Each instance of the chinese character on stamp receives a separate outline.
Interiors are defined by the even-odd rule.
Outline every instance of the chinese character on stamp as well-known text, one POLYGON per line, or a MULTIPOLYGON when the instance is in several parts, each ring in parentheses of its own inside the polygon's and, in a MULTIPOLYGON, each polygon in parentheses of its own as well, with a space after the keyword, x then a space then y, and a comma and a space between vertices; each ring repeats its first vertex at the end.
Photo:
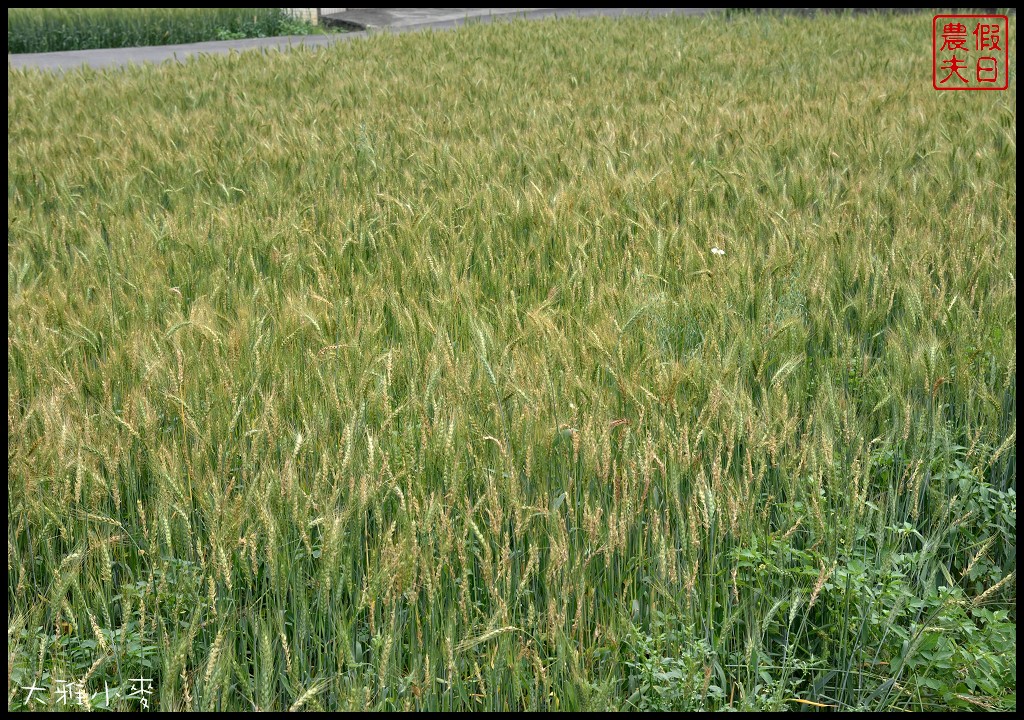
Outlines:
POLYGON ((1008 88, 1009 58, 1009 27, 1007 15, 934 15, 933 20, 933 87, 938 90, 1004 90, 1008 88))

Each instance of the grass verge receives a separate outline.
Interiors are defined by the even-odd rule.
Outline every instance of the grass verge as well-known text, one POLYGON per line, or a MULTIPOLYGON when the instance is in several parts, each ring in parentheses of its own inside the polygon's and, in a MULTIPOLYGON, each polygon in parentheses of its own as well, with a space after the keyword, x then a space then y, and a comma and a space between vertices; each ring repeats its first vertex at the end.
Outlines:
POLYGON ((161 45, 288 35, 301 35, 323 33, 324 29, 292 17, 280 8, 198 8, 180 9, 146 8, 73 9, 67 8, 8 8, 8 53, 30 53, 161 45))

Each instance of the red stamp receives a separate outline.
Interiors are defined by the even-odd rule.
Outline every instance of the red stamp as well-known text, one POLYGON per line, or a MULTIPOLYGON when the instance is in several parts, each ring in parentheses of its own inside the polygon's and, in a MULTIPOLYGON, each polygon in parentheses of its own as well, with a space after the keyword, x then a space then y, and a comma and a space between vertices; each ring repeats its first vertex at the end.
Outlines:
POLYGON ((1008 88, 1009 61, 1009 27, 1007 15, 936 15, 933 19, 933 87, 938 90, 1004 90, 1008 88))

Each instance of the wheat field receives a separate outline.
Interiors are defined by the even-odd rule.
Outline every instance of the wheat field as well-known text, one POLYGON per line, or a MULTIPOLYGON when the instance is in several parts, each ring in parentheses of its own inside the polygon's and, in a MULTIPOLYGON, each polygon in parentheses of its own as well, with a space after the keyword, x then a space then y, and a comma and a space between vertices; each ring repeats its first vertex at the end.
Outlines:
POLYGON ((931 16, 735 16, 519 21, 362 39, 320 50, 238 54, 121 71, 8 72, 8 709, 62 709, 61 682, 79 706, 125 710, 628 710, 1015 709, 1016 81, 1004 92, 944 93, 931 89, 931 16), (153 694, 132 696, 141 677, 153 694))

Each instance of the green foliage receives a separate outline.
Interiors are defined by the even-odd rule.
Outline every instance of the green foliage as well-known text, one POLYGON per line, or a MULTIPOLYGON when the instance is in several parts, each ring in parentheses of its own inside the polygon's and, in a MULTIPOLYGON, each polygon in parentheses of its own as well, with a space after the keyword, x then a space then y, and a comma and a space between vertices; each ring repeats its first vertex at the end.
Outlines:
POLYGON ((308 34, 317 30, 314 26, 291 17, 282 8, 202 8, 180 9, 146 8, 75 9, 65 8, 8 8, 8 53, 28 53, 189 43, 207 41, 308 34))
MULTIPOLYGON (((80 696, 70 699, 61 695, 60 684, 80 682, 92 708, 119 710, 140 710, 139 701, 128 697, 139 687, 136 678, 152 680, 167 672, 166 664, 185 660, 174 655, 191 656, 193 639, 201 626, 200 618, 207 604, 200 587, 198 570, 191 562, 169 559, 146 580, 123 583, 119 593, 111 597, 101 616, 85 620, 93 627, 56 623, 56 633, 46 632, 42 626, 17 629, 13 642, 11 685, 14 692, 9 701, 11 709, 67 709, 84 704, 80 696), (33 694, 31 705, 27 704, 28 694, 22 690, 34 682, 44 690, 33 694), (160 657, 161 643, 173 654, 160 657)), ((161 698, 166 701, 170 696, 165 692, 161 698)))
POLYGON ((928 625, 914 628, 915 632, 904 640, 900 653, 895 655, 906 679, 904 691, 921 707, 942 710, 954 708, 969 710, 979 709, 1009 711, 1015 710, 1016 644, 1016 623, 1010 620, 1008 610, 991 610, 966 603, 961 592, 940 588, 939 593, 930 598, 937 608, 927 607, 928 625))
POLYGON ((697 638, 692 628, 675 628, 660 612, 653 620, 655 635, 644 633, 634 627, 625 655, 625 665, 631 672, 627 677, 627 689, 632 691, 627 700, 627 705, 632 709, 643 711, 706 711, 710 704, 721 705, 724 698, 723 688, 711 682, 713 666, 711 649, 705 640, 697 638))
POLYGON ((747 13, 732 17, 485 23, 445 33, 380 34, 323 49, 196 58, 188 64, 52 74, 8 70, 8 527, 9 707, 23 709, 26 687, 68 678, 95 692, 151 672, 157 710, 803 710, 1015 709, 1016 367, 1015 78, 1005 93, 938 93, 921 72, 932 59, 917 16, 777 17, 747 13))

